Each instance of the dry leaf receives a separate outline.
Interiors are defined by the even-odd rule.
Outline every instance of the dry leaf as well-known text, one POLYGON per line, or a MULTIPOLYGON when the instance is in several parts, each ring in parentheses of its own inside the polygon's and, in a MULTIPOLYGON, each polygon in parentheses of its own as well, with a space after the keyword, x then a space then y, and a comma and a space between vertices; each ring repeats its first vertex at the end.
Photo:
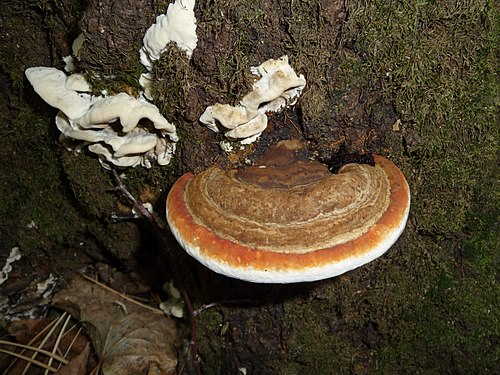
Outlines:
POLYGON ((6 326, 6 330, 8 331, 9 335, 14 336, 19 343, 26 344, 52 321, 47 318, 43 318, 41 319, 36 319, 28 320, 30 319, 17 320, 12 322, 6 326))
POLYGON ((90 347, 88 343, 81 353, 76 356, 72 358, 68 364, 61 367, 55 375, 85 375, 86 373, 87 363, 89 359, 90 353, 90 347))
POLYGON ((104 375, 141 374, 146 374, 151 364, 155 363, 161 370, 167 373, 174 372, 177 362, 175 344, 179 336, 176 329, 175 322, 170 318, 139 306, 81 277, 75 277, 66 289, 54 296, 53 304, 63 309, 82 322, 86 329, 100 358, 104 375))

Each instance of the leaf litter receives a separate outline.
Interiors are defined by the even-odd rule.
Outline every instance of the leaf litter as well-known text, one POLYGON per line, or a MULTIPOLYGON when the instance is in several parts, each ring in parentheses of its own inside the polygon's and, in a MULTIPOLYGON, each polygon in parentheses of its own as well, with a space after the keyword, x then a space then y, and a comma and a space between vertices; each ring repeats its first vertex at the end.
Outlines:
POLYGON ((101 370, 104 375, 147 374, 150 368, 158 368, 163 373, 174 374, 177 363, 176 347, 180 337, 174 320, 164 315, 160 310, 148 309, 132 301, 82 277, 76 276, 65 289, 55 295, 53 299, 53 304, 69 313, 75 318, 80 320, 87 332, 100 359, 101 370))

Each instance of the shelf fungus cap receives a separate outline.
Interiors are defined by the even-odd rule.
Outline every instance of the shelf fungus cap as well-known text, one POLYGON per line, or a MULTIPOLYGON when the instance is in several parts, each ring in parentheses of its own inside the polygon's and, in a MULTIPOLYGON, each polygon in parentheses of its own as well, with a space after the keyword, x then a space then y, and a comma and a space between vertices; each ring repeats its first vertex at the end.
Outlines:
POLYGON ((240 144, 249 144, 255 141, 267 127, 267 118, 266 113, 273 112, 281 112, 284 108, 295 105, 306 84, 306 79, 302 74, 297 75, 289 63, 288 57, 285 55, 278 59, 269 59, 257 67, 252 67, 251 71, 257 78, 253 84, 252 91, 244 96, 238 105, 223 104, 217 103, 206 108, 198 120, 214 132, 219 132, 218 124, 229 130, 224 135, 231 140, 240 140, 240 144))
POLYGON ((180 49, 184 50, 190 59, 195 48, 196 48, 198 40, 196 33, 196 20, 194 10, 195 0, 177 0, 169 4, 166 13, 158 16, 155 23, 148 28, 143 39, 143 46, 140 51, 140 62, 150 71, 152 72, 153 62, 158 60, 163 52, 165 52, 168 43, 175 42, 180 49))
POLYGON ((296 141, 282 141, 270 149, 258 165, 239 170, 225 171, 215 165, 195 176, 190 173, 184 175, 173 186, 167 198, 167 220, 176 239, 188 253, 213 271, 242 280, 259 283, 287 283, 313 281, 333 277, 365 264, 382 255, 392 246, 404 229, 408 217, 410 202, 409 187, 401 171, 390 161, 380 156, 374 155, 375 165, 361 164, 346 164, 334 175, 321 163, 298 157, 300 147, 296 141))
POLYGON ((52 67, 31 67, 25 71, 26 76, 36 92, 50 105, 64 112, 69 118, 77 118, 85 114, 92 105, 92 98, 87 94, 82 94, 67 86, 68 77, 64 72, 52 67))

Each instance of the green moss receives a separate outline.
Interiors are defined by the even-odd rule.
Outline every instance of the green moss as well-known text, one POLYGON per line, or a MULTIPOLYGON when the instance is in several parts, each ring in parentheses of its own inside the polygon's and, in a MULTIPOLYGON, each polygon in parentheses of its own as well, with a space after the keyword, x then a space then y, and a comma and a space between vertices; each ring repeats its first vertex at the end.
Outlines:
MULTIPOLYGON (((404 370, 412 369, 429 373, 486 373, 492 370, 497 362, 500 353, 494 346, 500 330, 500 315, 495 307, 499 297, 497 281, 499 260, 496 252, 498 241, 492 231, 498 220, 490 221, 487 217, 490 226, 464 241, 450 241, 439 246, 428 243, 426 247, 434 259, 423 269, 428 273, 417 277, 415 272, 411 272, 412 284, 397 282, 398 288, 404 288, 404 292, 384 289, 384 296, 394 307, 383 315, 377 314, 385 324, 379 326, 387 340, 386 345, 378 354, 381 373, 400 372, 404 363, 404 370), (464 258, 445 253, 464 249, 464 258), (474 253, 473 259, 467 261, 469 249, 474 253)), ((407 250, 414 251, 423 247, 411 247, 407 250)))
POLYGON ((494 75, 495 68, 494 47, 498 33, 494 31, 496 15, 491 2, 481 1, 467 6, 438 2, 389 3, 375 2, 366 7, 352 3, 350 10, 350 21, 346 24, 353 41, 364 55, 363 70, 370 79, 382 82, 381 90, 393 101, 406 133, 410 135, 406 147, 410 157, 406 166, 413 192, 418 196, 413 209, 418 219, 418 230, 434 233, 456 232, 463 229, 467 212, 471 206, 471 195, 477 184, 481 184, 481 176, 485 166, 491 166, 495 159, 495 140, 498 136, 498 129, 495 125, 494 99, 497 91, 494 75))
POLYGON ((189 106, 188 99, 188 92, 190 87, 197 88, 196 84, 192 82, 192 68, 189 63, 186 53, 174 44, 169 44, 160 59, 154 64, 154 74, 155 78, 152 89, 155 102, 160 110, 167 118, 186 119, 186 111, 189 106))
MULTIPOLYGON (((247 92, 252 81, 248 67, 288 52, 293 66, 308 77, 308 88, 301 100, 306 121, 316 122, 313 140, 328 136, 331 113, 342 113, 350 103, 343 95, 359 89, 370 101, 366 111, 376 112, 374 96, 379 96, 393 107, 402 129, 391 136, 394 143, 380 148, 405 171, 412 191, 412 208, 408 227, 398 244, 379 260, 346 275, 320 283, 285 301, 281 343, 285 353, 282 374, 360 373, 453 373, 460 374, 493 372, 500 357, 497 344, 500 331, 498 273, 498 148, 499 130, 497 124, 498 84, 496 51, 500 24, 493 1, 482 0, 463 4, 450 1, 346 2, 348 16, 341 33, 318 39, 329 27, 318 1, 294 1, 280 8, 288 36, 279 35, 282 45, 259 45, 261 37, 275 31, 264 10, 244 0, 199 3, 202 19, 198 20, 199 31, 217 35, 225 28, 226 46, 214 55, 214 73, 202 78, 178 48, 171 46, 156 66, 158 102, 163 114, 178 125, 180 137, 201 146, 202 141, 189 126, 197 110, 187 110, 193 96, 186 88, 202 91, 200 106, 222 98, 234 102, 247 92)), ((128 227, 110 225, 109 214, 116 196, 106 193, 111 180, 89 156, 68 154, 57 142, 57 133, 48 119, 54 115, 36 98, 37 112, 19 105, 16 119, 1 129, 0 165, 4 175, 0 189, 0 221, 3 233, 9 233, 23 251, 39 251, 74 242, 82 233, 94 237, 109 250, 128 227)), ((127 170, 125 184, 138 197, 146 184, 158 192, 170 184, 177 170, 175 163, 169 166, 127 170)), ((0 53, 0 63, 19 94, 25 66, 51 63, 49 56, 43 61, 35 48, 30 55, 12 44, 0 53)), ((226 317, 211 309, 199 317, 200 353, 226 353, 232 348, 218 336, 226 317)), ((136 61, 113 82, 93 82, 97 90, 102 87, 114 92, 139 89, 135 79, 143 68, 136 61)), ((33 7, 17 1, 13 6, 58 31, 62 23, 49 19, 48 1, 35 3, 48 12, 35 12, 33 7)), ((47 36, 15 31, 11 36, 25 46, 42 44, 47 36)), ((203 369, 216 374, 222 367, 222 355, 205 355, 203 369)), ((6 16, 6 27, 14 30, 14 26, 6 16)))
POLYGON ((298 306, 295 299, 286 304, 287 318, 286 325, 292 332, 291 336, 287 338, 287 346, 288 358, 282 374, 304 373, 305 368, 308 374, 329 374, 334 368, 337 374, 349 374, 355 368, 357 347, 354 343, 350 343, 346 340, 338 318, 338 308, 334 297, 327 302, 323 300, 310 300, 298 306))
POLYGON ((423 372, 428 373, 483 373, 491 370, 498 359, 498 351, 492 350, 499 329, 498 314, 494 313, 494 301, 499 299, 495 277, 481 267, 495 267, 495 249, 499 245, 492 242, 495 218, 479 232, 468 224, 481 222, 478 206, 495 207, 499 201, 491 193, 492 187, 498 186, 495 181, 497 153, 498 128, 495 124, 495 101, 498 91, 494 73, 495 60, 494 51, 497 17, 490 2, 484 1, 465 7, 449 3, 415 2, 410 4, 374 2, 366 7, 351 3, 350 18, 346 26, 356 47, 362 52, 361 68, 357 66, 350 70, 381 84, 382 93, 394 102, 398 118, 402 120, 404 144, 399 153, 393 148, 393 157, 405 170, 413 195, 410 223, 397 255, 387 255, 391 267, 383 267, 380 289, 367 291, 369 311, 359 308, 351 309, 348 299, 341 304, 344 314, 353 318, 351 323, 358 327, 370 320, 376 321, 379 332, 385 339, 384 347, 377 351, 379 373, 423 372), (459 249, 475 249, 464 253, 479 256, 474 262, 464 261, 459 249), (463 261, 467 264, 464 269, 458 265, 463 261))
MULTIPOLYGON (((222 352, 221 341, 213 339, 213 336, 220 334, 222 329, 228 329, 223 326, 224 323, 223 316, 218 310, 210 309, 205 311, 199 316, 198 320, 202 327, 199 332, 198 341, 199 349, 200 353, 214 353, 212 352, 220 353, 222 352)), ((211 356, 203 357, 203 367, 204 371, 207 375, 214 374, 218 374, 222 373, 221 363, 220 358, 216 358, 211 356)))
POLYGON ((58 135, 51 120, 52 113, 37 114, 31 107, 21 107, 17 115, 5 130, 0 142, 1 158, 0 166, 3 176, 0 186, 0 226, 9 236, 12 244, 20 247, 24 255, 35 254, 43 251, 52 256, 58 255, 61 246, 73 246, 81 242, 83 238, 90 241, 96 240, 104 249, 113 254, 118 247, 121 255, 128 254, 137 247, 137 243, 126 235, 132 231, 126 223, 112 224, 110 215, 117 210, 117 194, 110 192, 112 186, 109 174, 101 168, 97 160, 82 153, 76 154, 67 151, 57 140, 58 135))
POLYGON ((41 117, 37 114, 33 108, 27 107, 21 107, 16 116, 8 125, 5 129, 4 136, 8 138, 12 143, 13 147, 18 150, 31 149, 33 153, 43 151, 51 148, 50 145, 45 144, 44 142, 50 140, 51 136, 56 133, 51 131, 51 124, 49 119, 41 117))
POLYGON ((61 179, 62 171, 59 155, 60 147, 54 144, 50 129, 52 125, 47 120, 43 120, 30 109, 23 107, 10 125, 8 132, 3 140, 1 168, 3 172, 4 181, 1 194, 2 200, 0 206, 2 210, 2 228, 16 228, 18 232, 11 232, 14 241, 26 252, 34 251, 60 244, 82 230, 79 215, 71 200, 66 197, 67 190, 61 179))
POLYGON ((123 92, 133 96, 138 96, 139 91, 143 90, 139 83, 138 78, 144 72, 144 68, 138 60, 130 60, 126 70, 116 72, 115 74, 103 76, 100 72, 90 72, 86 73, 86 77, 89 83, 92 87, 93 94, 99 96, 104 92, 108 95, 114 95, 123 92))
POLYGON ((63 168, 68 186, 80 208, 82 213, 89 217, 92 220, 109 220, 110 214, 116 210, 116 205, 117 195, 110 190, 114 187, 111 181, 110 173, 102 168, 97 159, 87 156, 84 152, 78 153, 66 152, 62 158, 63 168))

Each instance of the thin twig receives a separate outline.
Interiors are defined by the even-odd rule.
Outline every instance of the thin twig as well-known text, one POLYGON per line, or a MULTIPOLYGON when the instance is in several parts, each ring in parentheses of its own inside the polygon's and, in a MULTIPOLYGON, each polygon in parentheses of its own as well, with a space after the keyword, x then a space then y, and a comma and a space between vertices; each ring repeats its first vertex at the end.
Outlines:
MULTIPOLYGON (((113 168, 111 172, 116 185, 115 189, 123 194, 134 206, 137 210, 139 214, 143 216, 154 228, 165 245, 165 246, 169 246, 169 240, 167 234, 169 231, 165 224, 159 220, 156 216, 148 211, 141 202, 134 197, 127 189, 121 180, 117 172, 113 168)), ((189 297, 184 287, 178 289, 180 289, 184 302, 187 306, 190 318, 191 330, 190 350, 193 359, 194 369, 197 375, 201 375, 201 370, 199 364, 199 358, 197 346, 196 331, 196 315, 194 311, 189 297)), ((178 281, 181 276, 180 267, 176 261, 172 253, 168 253, 174 270, 173 275, 174 282, 178 281)))
POLYGON ((119 292, 104 284, 96 280, 85 275, 81 275, 82 277, 95 284, 125 299, 130 302, 147 309, 157 314, 165 315, 164 314, 162 310, 149 306, 137 301, 131 297, 128 296, 119 292))
MULTIPOLYGON (((51 321, 38 333, 28 342, 27 347, 31 349, 31 344, 32 344, 38 340, 41 336, 45 334, 46 331, 50 330, 53 326, 55 324, 59 321, 58 320, 54 320, 52 321, 51 321)), ((16 357, 14 360, 10 362, 9 366, 4 370, 3 375, 5 375, 9 374, 10 369, 14 366, 17 361, 16 357)), ((24 353, 26 349, 23 349, 20 353, 20 355, 24 353)))
POLYGON ((141 201, 135 198, 127 189, 121 180, 116 170, 113 169, 111 170, 114 181, 116 185, 114 190, 118 191, 124 195, 138 212, 142 216, 146 219, 152 224, 153 224, 158 228, 162 230, 167 230, 166 226, 161 221, 157 219, 157 217, 146 209, 141 201))
POLYGON ((191 330, 190 334, 191 338, 190 344, 191 354, 193 361, 194 369, 197 375, 201 375, 201 371, 199 363, 200 359, 197 347, 197 335, 196 316, 191 303, 188 295, 184 288, 181 288, 181 293, 183 296, 184 301, 187 307, 190 319, 191 330))
POLYGON ((213 302, 211 303, 202 305, 197 309, 193 311, 193 315, 196 317, 197 316, 202 312, 211 308, 220 306, 223 304, 219 302, 213 302))
POLYGON ((101 363, 99 362, 94 369, 93 368, 90 374, 91 375, 95 375, 99 374, 101 367, 101 363))
POLYGON ((193 311, 194 316, 197 316, 204 311, 215 307, 235 305, 238 304, 248 304, 252 302, 251 300, 247 299, 235 299, 233 300, 227 300, 217 301, 207 304, 202 305, 197 309, 193 311))
MULTIPOLYGON (((64 354, 64 357, 67 357, 75 342, 82 330, 82 327, 80 326, 77 331, 69 345, 64 354)), ((69 330, 67 332, 71 331, 72 328, 73 330, 74 325, 73 327, 69 330)), ((59 370, 61 366, 61 363, 58 367, 59 370)))
MULTIPOLYGON (((61 339, 61 338, 65 331, 66 327, 71 319, 71 315, 68 315, 63 325, 60 330, 53 347, 52 350, 53 356, 57 352, 61 339)), ((53 357, 51 355, 47 364, 50 366, 52 365, 53 357)), ((44 375, 48 375, 48 370, 46 369, 44 375)))

